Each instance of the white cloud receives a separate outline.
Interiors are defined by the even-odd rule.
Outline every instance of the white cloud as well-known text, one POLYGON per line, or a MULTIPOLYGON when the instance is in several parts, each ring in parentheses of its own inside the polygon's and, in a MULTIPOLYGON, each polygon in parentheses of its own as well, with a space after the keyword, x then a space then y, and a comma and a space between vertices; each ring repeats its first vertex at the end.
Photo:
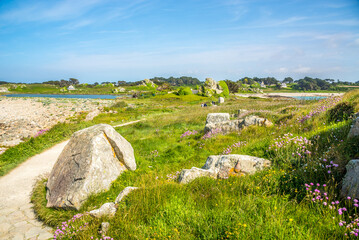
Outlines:
POLYGON ((311 73, 312 71, 313 70, 309 67, 305 67, 301 66, 296 68, 292 71, 295 73, 311 73))

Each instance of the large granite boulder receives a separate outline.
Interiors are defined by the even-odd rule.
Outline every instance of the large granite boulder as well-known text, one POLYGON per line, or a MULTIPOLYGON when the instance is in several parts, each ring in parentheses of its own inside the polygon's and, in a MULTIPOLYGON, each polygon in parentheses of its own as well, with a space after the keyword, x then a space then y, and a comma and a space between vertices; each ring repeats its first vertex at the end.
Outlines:
POLYGON ((210 113, 207 115, 206 122, 206 126, 207 124, 220 123, 225 121, 229 121, 230 119, 230 114, 228 113, 210 113))
POLYGON ((359 135, 359 117, 358 117, 354 120, 348 135, 348 138, 354 137, 359 135))
POLYGON ((105 124, 100 124, 79 131, 73 134, 69 142, 65 147, 54 166, 50 174, 47 184, 47 207, 54 207, 75 209, 79 210, 83 202, 87 199, 89 195, 103 191, 108 190, 111 184, 123 171, 136 169, 136 165, 133 148, 129 142, 118 133, 115 130, 112 126, 105 124))
POLYGON ((245 127, 253 125, 262 126, 268 127, 274 125, 267 119, 252 115, 251 116, 247 116, 244 118, 233 120, 229 119, 230 115, 227 113, 211 113, 207 115, 207 117, 206 124, 204 130, 206 133, 210 131, 217 130, 221 131, 222 133, 226 133, 238 131, 244 128, 245 127))
POLYGON ((231 155, 213 155, 208 157, 206 163, 202 168, 198 168, 194 167, 190 169, 185 169, 180 173, 178 181, 181 183, 187 183, 199 177, 207 176, 208 177, 224 179, 233 176, 243 174, 253 174, 258 170, 262 170, 262 169, 271 165, 270 161, 265 159, 247 155, 229 154, 231 155))
POLYGON ((351 198, 355 198, 359 199, 359 159, 353 159, 355 160, 350 160, 346 167, 347 172, 343 180, 343 182, 341 192, 341 196, 344 197, 350 196, 351 198))

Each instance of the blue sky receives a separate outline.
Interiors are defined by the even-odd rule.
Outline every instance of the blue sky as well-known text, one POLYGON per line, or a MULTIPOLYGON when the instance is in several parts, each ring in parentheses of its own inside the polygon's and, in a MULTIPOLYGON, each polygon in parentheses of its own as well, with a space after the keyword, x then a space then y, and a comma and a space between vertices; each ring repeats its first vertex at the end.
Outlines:
POLYGON ((82 82, 96 82, 125 80, 135 81, 156 76, 191 76, 204 80, 207 76, 219 80, 226 79, 237 80, 245 76, 256 77, 274 76, 280 80, 288 76, 298 79, 305 76, 339 79, 345 81, 359 81, 359 0, 289 0, 285 1, 265 0, 78 0, 48 1, 28 0, 14 1, 0 0, 0 81, 23 82, 38 82, 76 77, 82 82))

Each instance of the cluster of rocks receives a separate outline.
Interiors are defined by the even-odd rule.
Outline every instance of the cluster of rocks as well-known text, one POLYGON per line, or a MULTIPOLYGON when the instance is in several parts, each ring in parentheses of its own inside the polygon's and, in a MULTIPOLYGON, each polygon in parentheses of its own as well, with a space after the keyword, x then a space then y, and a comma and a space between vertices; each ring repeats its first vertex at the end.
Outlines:
POLYGON ((101 112, 99 109, 113 103, 113 100, 94 100, 90 99, 78 100, 49 99, 41 98, 33 98, 29 99, 19 98, 12 98, 0 97, 0 147, 5 147, 5 148, 17 145, 25 139, 30 137, 34 137, 42 131, 49 129, 59 122, 65 122, 68 118, 85 111, 87 112, 91 112, 86 120, 90 120, 101 112))
POLYGON ((218 131, 218 128, 221 132, 226 133, 235 131, 239 131, 245 127, 253 125, 264 126, 268 127, 273 125, 274 124, 267 119, 252 115, 241 119, 230 120, 230 114, 228 113, 211 113, 207 115, 206 123, 205 126, 204 131, 207 132, 217 129, 218 131))
POLYGON ((211 78, 206 78, 206 80, 203 86, 203 87, 200 92, 205 94, 205 95, 210 97, 211 96, 215 94, 219 94, 223 92, 223 90, 221 86, 214 80, 211 78))
POLYGON ((140 86, 150 87, 153 88, 157 88, 157 85, 155 83, 148 79, 144 79, 139 85, 140 86))
POLYGON ((5 93, 9 92, 8 88, 6 87, 0 87, 0 93, 5 93))
POLYGON ((260 170, 271 165, 270 161, 265 159, 252 156, 244 155, 231 154, 229 155, 213 155, 208 157, 206 163, 202 168, 198 168, 194 167, 190 169, 185 169, 180 173, 179 178, 179 183, 188 183, 199 177, 210 177, 214 178, 225 179, 231 176, 239 175, 244 174, 252 174, 259 170, 260 170))

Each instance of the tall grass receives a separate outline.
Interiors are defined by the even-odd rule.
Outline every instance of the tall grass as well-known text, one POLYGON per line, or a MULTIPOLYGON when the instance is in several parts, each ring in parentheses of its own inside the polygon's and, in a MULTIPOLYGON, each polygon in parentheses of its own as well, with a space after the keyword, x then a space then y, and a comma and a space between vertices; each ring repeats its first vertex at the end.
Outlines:
MULTIPOLYGON (((306 183, 327 184, 332 199, 337 199, 345 164, 352 158, 359 154, 358 138, 346 139, 351 123, 350 119, 345 121, 328 123, 327 109, 312 116, 302 123, 298 121, 323 103, 312 101, 291 101, 231 99, 221 106, 201 108, 197 102, 186 102, 182 100, 162 97, 148 100, 137 100, 139 113, 145 109, 156 109, 143 122, 117 129, 133 146, 138 167, 136 171, 123 173, 112 185, 109 191, 91 196, 81 208, 79 213, 85 213, 100 206, 105 202, 114 201, 119 192, 129 185, 141 188, 130 193, 120 204, 115 217, 96 219, 86 216, 81 220, 88 223, 86 229, 75 236, 77 240, 103 237, 99 230, 101 222, 106 221, 110 223, 110 228, 106 235, 115 239, 339 239, 345 238, 346 229, 339 225, 340 221, 348 219, 349 215, 338 215, 338 207, 334 211, 312 202, 307 196, 306 183), (270 159, 273 163, 272 167, 253 175, 232 177, 225 180, 200 178, 186 185, 177 183, 175 177, 181 169, 203 166, 208 155, 221 154, 230 148, 231 153, 252 155, 270 159), (202 139, 206 115, 211 112, 228 112, 234 115, 238 109, 247 109, 258 115, 262 114, 276 124, 272 127, 251 126, 238 133, 219 134, 206 139, 202 139), (183 134, 189 131, 194 134, 183 134)), ((77 212, 46 208, 45 188, 41 181, 36 187, 32 196, 38 216, 47 224, 54 227, 71 218, 77 212)), ((355 96, 350 93, 342 101, 356 100, 355 96)), ((344 201, 337 206, 349 208, 344 201)))

